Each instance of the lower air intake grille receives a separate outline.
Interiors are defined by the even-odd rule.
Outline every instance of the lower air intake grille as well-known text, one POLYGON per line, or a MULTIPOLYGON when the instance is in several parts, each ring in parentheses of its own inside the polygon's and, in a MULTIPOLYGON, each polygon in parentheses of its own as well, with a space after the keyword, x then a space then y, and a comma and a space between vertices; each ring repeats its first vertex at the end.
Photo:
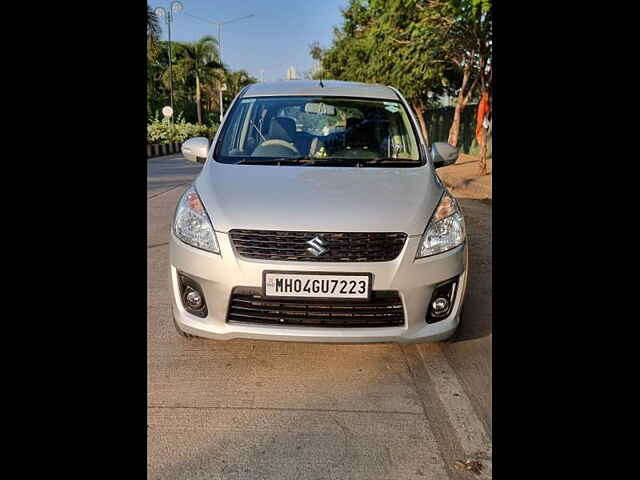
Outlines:
POLYGON ((395 327, 404 325, 404 311, 402 302, 397 292, 393 291, 373 291, 371 300, 366 302, 358 301, 340 301, 320 299, 282 299, 275 300, 267 299, 260 294, 259 289, 235 288, 232 294, 227 317, 227 323, 245 323, 275 325, 289 325, 340 328, 345 327, 395 327))

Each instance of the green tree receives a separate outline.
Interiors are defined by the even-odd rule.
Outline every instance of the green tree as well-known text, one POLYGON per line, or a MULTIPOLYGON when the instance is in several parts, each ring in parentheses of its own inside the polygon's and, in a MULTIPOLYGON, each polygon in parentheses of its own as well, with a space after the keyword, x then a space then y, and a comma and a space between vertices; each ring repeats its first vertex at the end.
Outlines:
POLYGON ((257 82, 257 79, 248 74, 247 70, 240 70, 236 71, 228 71, 225 75, 225 82, 227 86, 227 90, 225 92, 225 101, 230 102, 244 87, 257 82))
POLYGON ((148 58, 152 60, 157 56, 158 52, 158 42, 160 37, 161 31, 160 21, 155 13, 151 7, 147 5, 147 50, 148 58))
POLYGON ((446 63, 429 39, 429 32, 420 22, 419 0, 350 0, 348 7, 343 11, 344 23, 341 29, 334 29, 334 38, 332 46, 323 53, 323 67, 332 77, 340 79, 389 84, 399 88, 411 104, 417 115, 423 135, 428 140, 428 134, 424 119, 424 112, 430 101, 429 92, 440 95, 448 86, 443 80, 446 76, 446 63))
MULTIPOLYGON (((205 37, 196 42, 190 43, 172 42, 174 103, 175 118, 183 117, 186 122, 206 123, 212 125, 217 124, 217 116, 212 115, 214 111, 219 112, 219 94, 221 86, 226 83, 225 100, 227 105, 239 91, 247 85, 258 81, 243 70, 230 71, 220 64, 216 40, 205 37)), ((161 118, 160 109, 169 102, 170 83, 169 66, 169 42, 157 40, 157 54, 147 56, 147 110, 150 121, 157 118, 161 118)))
POLYGON ((348 7, 342 11, 344 22, 341 28, 334 28, 334 36, 332 45, 322 54, 322 67, 332 78, 355 81, 371 81, 371 74, 368 63, 371 54, 375 49, 367 28, 372 22, 371 10, 363 0, 350 0, 348 7))
POLYGON ((454 117, 449 134, 448 142, 453 145, 457 145, 459 134, 462 111, 480 87, 480 95, 490 89, 491 77, 490 73, 491 65, 492 19, 491 0, 427 0, 420 11, 421 21, 431 31, 431 41, 441 50, 443 58, 462 74, 462 82, 458 91, 454 117))
POLYGON ((313 59, 317 61, 321 61, 322 59, 323 54, 323 50, 320 46, 319 42, 317 41, 316 41, 309 45, 309 49, 310 55, 313 59))
POLYGON ((165 87, 164 76, 164 72, 168 70, 168 46, 167 42, 158 41, 156 45, 157 52, 152 56, 148 55, 147 62, 147 104, 148 114, 153 116, 162 106, 167 104, 169 96, 168 79, 165 87))
POLYGON ((313 69, 305 74, 305 78, 314 79, 324 79, 324 73, 322 67, 322 60, 324 52, 318 41, 314 41, 313 43, 309 45, 309 53, 313 60, 315 61, 313 69))
POLYGON ((206 36, 195 42, 178 44, 178 48, 182 58, 176 63, 177 76, 186 82, 190 74, 193 74, 195 81, 195 98, 197 113, 197 123, 202 125, 202 96, 201 81, 210 81, 219 76, 224 67, 220 62, 217 40, 210 36, 206 36))
MULTIPOLYGON (((483 89, 490 88, 490 75, 487 69, 491 62, 491 0, 350 0, 348 6, 342 11, 344 22, 341 28, 335 28, 333 42, 330 48, 321 52, 324 71, 334 78, 349 80, 389 84, 401 90, 416 112, 423 133, 428 142, 427 128, 424 119, 424 111, 438 95, 458 93, 456 112, 449 137, 450 143, 457 144, 462 109, 474 94, 478 84, 483 89)), ((318 53, 312 44, 310 53, 314 55, 318 53)))

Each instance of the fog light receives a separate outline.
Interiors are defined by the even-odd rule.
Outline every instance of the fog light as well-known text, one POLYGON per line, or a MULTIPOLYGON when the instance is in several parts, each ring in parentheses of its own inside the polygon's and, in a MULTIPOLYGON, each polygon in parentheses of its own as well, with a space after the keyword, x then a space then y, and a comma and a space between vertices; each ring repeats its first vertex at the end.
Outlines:
POLYGON ((183 306, 189 313, 198 316, 205 319, 208 313, 206 301, 200 285, 194 280, 183 274, 179 274, 180 294, 183 306))
POLYGON ((454 304, 458 279, 454 278, 440 284, 434 289, 432 295, 429 305, 426 318, 426 322, 431 324, 445 319, 450 315, 454 304))
POLYGON ((193 290, 187 293, 185 297, 187 304, 192 308, 197 309, 201 308, 202 304, 202 297, 197 291, 193 290))
POLYGON ((437 297, 432 303, 432 310, 434 314, 439 315, 440 315, 447 311, 447 310, 449 306, 449 301, 447 298, 441 297, 437 297))

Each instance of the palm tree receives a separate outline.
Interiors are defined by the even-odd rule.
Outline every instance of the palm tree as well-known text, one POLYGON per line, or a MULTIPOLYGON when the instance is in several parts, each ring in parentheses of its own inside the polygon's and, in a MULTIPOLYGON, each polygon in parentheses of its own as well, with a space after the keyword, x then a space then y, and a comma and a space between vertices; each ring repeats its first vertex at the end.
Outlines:
POLYGON ((249 75, 246 70, 237 70, 239 71, 227 72, 225 82, 227 85, 226 97, 225 101, 229 102, 246 86, 253 83, 257 83, 257 79, 249 75))
POLYGON ((202 125, 201 83, 220 77, 220 73, 224 68, 220 61, 217 39, 210 36, 205 36, 196 42, 179 44, 179 48, 182 58, 176 63, 179 69, 182 68, 193 73, 195 77, 196 91, 197 123, 202 125))
POLYGON ((161 29, 160 22, 157 16, 151 7, 147 4, 147 30, 148 52, 148 58, 153 59, 157 56, 158 51, 158 47, 157 43, 159 39, 161 33, 161 29))
POLYGON ((169 67, 168 42, 158 40, 155 45, 155 52, 152 54, 148 53, 147 64, 147 75, 148 87, 147 91, 148 101, 148 109, 149 113, 153 113, 153 111, 164 106, 169 99, 169 67))

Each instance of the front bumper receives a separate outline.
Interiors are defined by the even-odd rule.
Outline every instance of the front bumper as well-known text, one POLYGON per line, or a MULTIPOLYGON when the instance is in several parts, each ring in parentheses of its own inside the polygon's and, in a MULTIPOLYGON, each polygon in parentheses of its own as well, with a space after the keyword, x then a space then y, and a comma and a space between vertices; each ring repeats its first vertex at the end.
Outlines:
POLYGON ((466 291, 468 258, 467 243, 445 253, 421 259, 415 259, 421 236, 408 237, 402 252, 395 260, 388 262, 356 263, 333 263, 270 261, 247 259, 236 256, 228 234, 216 232, 221 251, 220 255, 209 253, 189 246, 177 239, 172 231, 170 241, 170 263, 169 274, 172 308, 176 325, 186 333, 197 336, 220 340, 227 340, 239 338, 288 341, 346 343, 381 342, 427 342, 444 340, 453 334, 459 322, 459 316, 466 291), (340 328, 297 326, 230 324, 226 323, 227 310, 233 287, 262 287, 262 270, 306 271, 315 272, 369 272, 373 274, 372 290, 394 290, 399 292, 405 310, 405 325, 398 327, 340 328), (460 278, 452 311, 448 317, 434 324, 427 324, 425 320, 428 304, 435 286, 454 277, 460 278), (181 304, 178 272, 184 273, 200 284, 209 310, 205 319, 188 313, 181 304))

